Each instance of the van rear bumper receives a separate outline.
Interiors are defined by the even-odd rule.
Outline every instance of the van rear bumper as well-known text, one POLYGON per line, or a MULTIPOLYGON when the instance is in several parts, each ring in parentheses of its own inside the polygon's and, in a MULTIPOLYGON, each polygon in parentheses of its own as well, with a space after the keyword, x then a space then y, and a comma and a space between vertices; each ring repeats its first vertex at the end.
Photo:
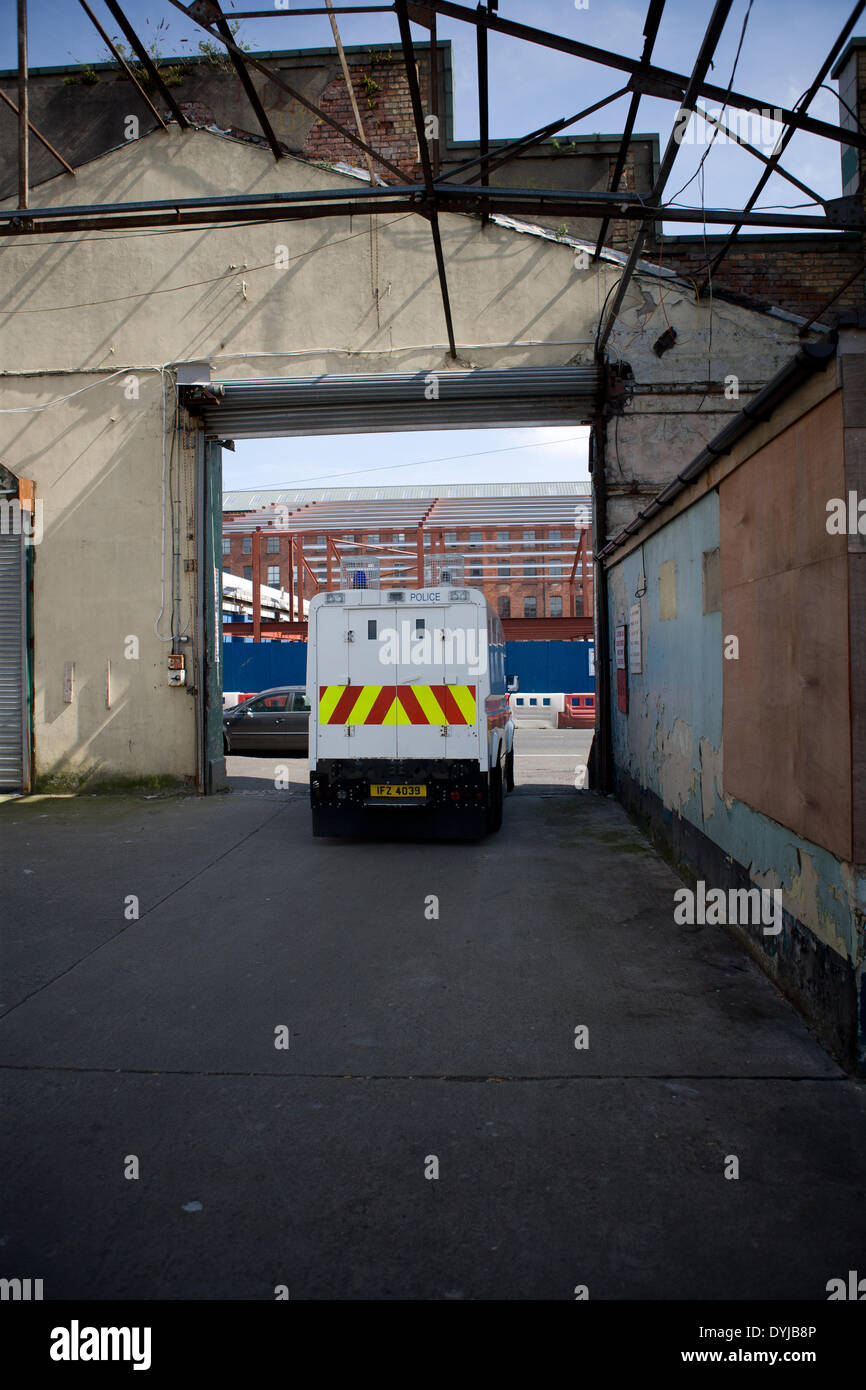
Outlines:
POLYGON ((433 834, 454 838, 476 838, 485 834, 488 776, 476 761, 463 759, 342 760, 321 760, 309 777, 314 835, 375 835, 423 837, 433 834), (371 784, 403 784, 412 783, 426 786, 425 799, 398 801, 374 798, 370 794, 371 784))

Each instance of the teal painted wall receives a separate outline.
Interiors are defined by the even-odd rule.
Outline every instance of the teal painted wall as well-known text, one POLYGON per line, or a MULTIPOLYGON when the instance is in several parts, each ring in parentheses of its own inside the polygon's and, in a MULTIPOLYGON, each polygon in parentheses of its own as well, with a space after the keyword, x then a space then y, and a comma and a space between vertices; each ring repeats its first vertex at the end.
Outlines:
POLYGON ((723 638, 721 612, 703 613, 702 554, 719 545, 719 499, 713 491, 674 519, 609 570, 609 601, 613 745, 615 766, 661 799, 667 818, 677 814, 708 836, 719 848, 747 870, 756 887, 782 888, 785 909, 855 968, 863 962, 866 913, 866 867, 848 864, 749 806, 724 794, 722 719, 723 638), (614 629, 627 621, 630 606, 641 604, 642 671, 629 673, 629 715, 617 712, 614 629), (676 617, 665 621, 660 618, 659 567, 673 559, 676 576, 676 617), (646 575, 647 593, 638 601, 635 595, 641 573, 646 575))

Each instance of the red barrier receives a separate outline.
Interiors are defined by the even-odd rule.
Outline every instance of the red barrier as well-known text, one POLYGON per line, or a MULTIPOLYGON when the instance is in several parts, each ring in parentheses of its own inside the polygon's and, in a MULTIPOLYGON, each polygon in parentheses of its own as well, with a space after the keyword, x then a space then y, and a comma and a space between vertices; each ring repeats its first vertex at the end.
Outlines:
POLYGON ((595 728, 595 693, 589 693, 574 693, 566 694, 564 698, 564 710, 558 716, 558 728, 595 728))

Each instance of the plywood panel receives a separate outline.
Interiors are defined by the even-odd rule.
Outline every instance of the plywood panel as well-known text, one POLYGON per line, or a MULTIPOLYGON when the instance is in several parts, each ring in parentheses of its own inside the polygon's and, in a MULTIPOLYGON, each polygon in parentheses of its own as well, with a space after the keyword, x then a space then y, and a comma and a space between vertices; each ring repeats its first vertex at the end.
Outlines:
POLYGON ((739 660, 723 661, 724 790, 728 793, 844 859, 852 857, 851 751, 848 640, 848 558, 845 538, 827 536, 826 499, 843 494, 841 398, 837 392, 720 484, 720 522, 723 634, 739 637, 739 660))
POLYGON ((844 495, 842 393, 836 392, 800 419, 720 484, 720 524, 723 590, 762 576, 811 564, 839 553, 839 538, 827 535, 827 500, 844 495))

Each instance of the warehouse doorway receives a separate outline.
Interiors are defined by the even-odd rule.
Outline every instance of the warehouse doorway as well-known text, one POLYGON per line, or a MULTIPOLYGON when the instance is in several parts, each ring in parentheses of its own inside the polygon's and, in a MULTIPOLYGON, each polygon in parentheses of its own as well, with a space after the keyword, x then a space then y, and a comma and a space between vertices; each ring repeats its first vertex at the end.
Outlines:
POLYGON ((223 687, 221 627, 222 591, 222 446, 228 441, 286 438, 319 434, 351 434, 507 427, 586 426, 594 421, 600 406, 602 372, 596 365, 545 368, 485 369, 234 380, 213 380, 206 368, 180 378, 181 403, 200 420, 202 559, 199 608, 202 663, 199 682, 201 791, 215 791, 225 784, 225 758, 222 727, 223 687))

